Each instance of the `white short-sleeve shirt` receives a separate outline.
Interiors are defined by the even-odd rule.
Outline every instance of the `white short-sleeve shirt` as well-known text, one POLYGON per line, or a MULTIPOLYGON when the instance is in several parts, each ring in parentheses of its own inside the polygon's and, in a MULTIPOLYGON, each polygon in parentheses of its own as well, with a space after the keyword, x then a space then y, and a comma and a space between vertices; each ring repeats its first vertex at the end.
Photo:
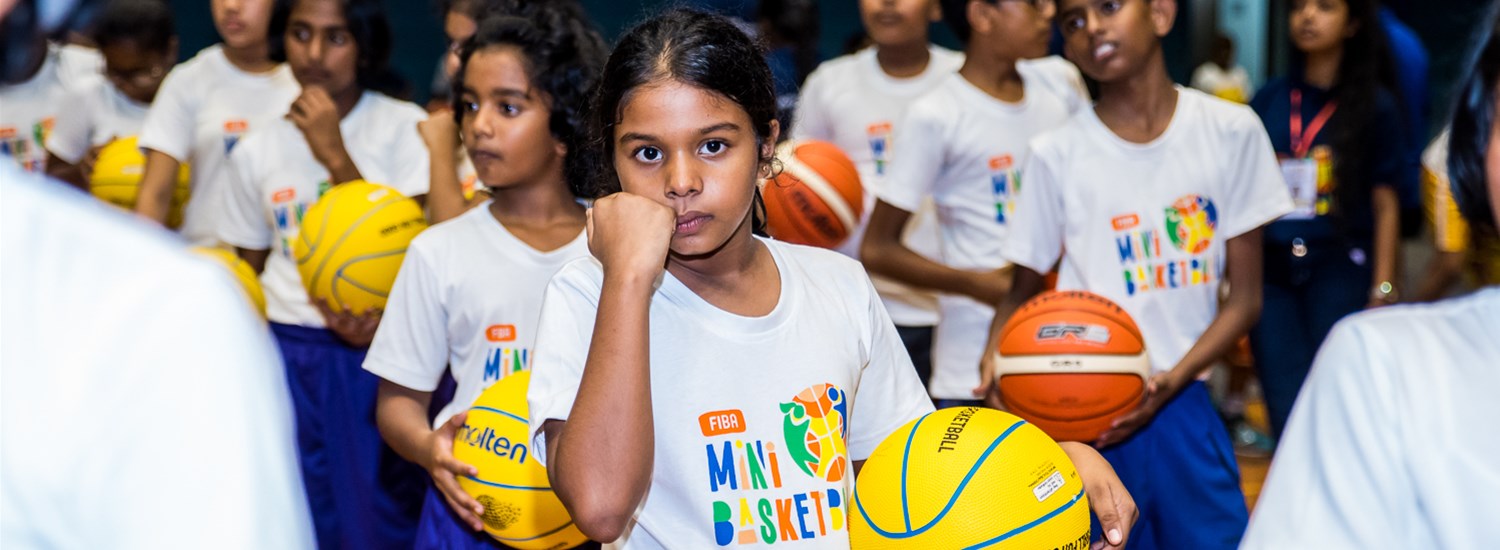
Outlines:
POLYGON ((1086 290, 1113 300, 1128 312, 1141 329, 1155 373, 1171 370, 1193 345, 1216 316, 1228 241, 1290 212, 1292 204, 1263 125, 1249 108, 1192 89, 1178 87, 1178 101, 1169 127, 1150 144, 1126 142, 1107 128, 1091 109, 1085 109, 1063 126, 1034 140, 1031 158, 1022 170, 1028 179, 1010 226, 1004 256, 1012 262, 1044 274, 1061 258, 1058 288, 1086 290))
POLYGON ((184 209, 184 219, 179 231, 190 243, 206 245, 216 244, 214 224, 221 214, 214 210, 220 202, 218 186, 226 179, 224 173, 229 153, 248 131, 282 119, 301 89, 284 63, 265 73, 248 73, 237 68, 226 58, 221 45, 213 45, 201 51, 191 59, 176 66, 166 77, 148 113, 138 142, 140 147, 161 152, 189 165, 192 194, 184 209))
POLYGON ((1500 440, 1492 436, 1494 419, 1500 416, 1500 337, 1500 287, 1488 287, 1471 295, 1426 305, 1396 306, 1356 314, 1335 326, 1318 354, 1294 408, 1243 541, 1244 549, 1326 548, 1472 548, 1492 546, 1497 512, 1494 497, 1500 490, 1500 440))
POLYGON ((96 79, 68 96, 65 104, 70 107, 57 115, 55 124, 46 142, 47 149, 63 161, 76 164, 94 147, 104 145, 117 138, 125 138, 138 135, 145 121, 149 105, 137 102, 126 96, 106 80, 96 79))
MULTIPOLYGON (((309 300, 290 250, 305 210, 333 185, 326 170, 312 154, 301 131, 289 120, 273 120, 244 137, 235 148, 224 176, 222 202, 218 208, 218 239, 240 248, 271 251, 261 278, 267 301, 267 318, 273 322, 311 327, 325 327, 322 316, 309 300)), ((387 185, 408 196, 426 195, 430 176, 428 154, 415 125, 427 115, 416 105, 367 90, 339 125, 345 148, 365 181, 387 185)))
MULTIPOLYGON (((920 96, 932 90, 962 66, 963 54, 931 45, 929 63, 921 74, 908 78, 893 78, 880 68, 874 47, 825 62, 809 75, 801 90, 791 132, 792 138, 827 141, 837 146, 854 162, 865 188, 863 211, 859 226, 837 250, 857 260, 870 213, 874 209, 876 181, 885 176, 899 154, 892 142, 909 105, 920 96)), ((872 279, 896 324, 904 326, 932 326, 938 322, 936 295, 875 275, 872 279)), ((926 205, 918 209, 902 240, 915 252, 931 258, 938 257, 938 230, 932 206, 926 205)))
MULTIPOLYGON (((902 156, 874 189, 880 200, 907 211, 916 211, 929 197, 936 207, 941 237, 941 262, 952 268, 975 271, 991 271, 1008 265, 1001 253, 1023 180, 1020 168, 1030 156, 1029 140, 1045 131, 1059 127, 1089 100, 1078 69, 1064 59, 1052 57, 1017 64, 1024 81, 1025 97, 1020 103, 1007 103, 994 98, 957 73, 948 75, 936 89, 921 97, 909 108, 895 143, 902 156)), ((933 374, 927 388, 934 397, 948 399, 972 399, 972 389, 979 384, 978 366, 994 312, 992 306, 961 295, 939 294, 940 318, 933 340, 933 374)))
POLYGON ((101 79, 98 68, 103 65, 95 53, 90 58, 88 49, 50 45, 39 70, 27 81, 12 85, 0 86, 0 156, 8 156, 13 163, 28 172, 39 173, 45 171, 47 156, 46 144, 57 122, 57 116, 71 108, 63 99, 101 79), (89 60, 99 61, 97 66, 89 60))
MULTIPOLYGON (((893 326, 861 267, 849 258, 824 250, 765 240, 781 274, 781 296, 771 314, 746 318, 717 309, 667 273, 650 302, 651 391, 655 441, 652 483, 621 544, 625 548, 712 548, 749 540, 814 548, 847 549, 853 461, 865 460, 889 433, 933 409, 893 326)), ((581 381, 603 281, 601 265, 591 257, 566 264, 548 285, 528 398, 535 456, 545 460, 545 440, 539 430, 548 419, 567 420, 581 381)))
POLYGON ((458 385, 453 400, 434 418, 435 427, 472 405, 485 388, 509 374, 529 369, 544 292, 550 279, 564 263, 589 255, 584 232, 562 247, 547 252, 536 250, 509 232, 491 213, 488 201, 451 220, 433 226, 412 240, 363 368, 387 380, 418 391, 435 391, 445 369, 450 369, 458 385))

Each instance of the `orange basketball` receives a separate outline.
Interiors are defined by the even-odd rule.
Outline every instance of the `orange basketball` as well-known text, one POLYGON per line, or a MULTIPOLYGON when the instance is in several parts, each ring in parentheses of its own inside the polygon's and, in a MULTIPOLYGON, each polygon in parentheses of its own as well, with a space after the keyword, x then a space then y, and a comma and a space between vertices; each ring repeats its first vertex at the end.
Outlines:
POLYGON ((1094 441, 1114 419, 1140 405, 1150 371, 1150 361, 1138 326, 1123 309, 1108 299, 1083 291, 1051 291, 1038 295, 1015 312, 1002 329, 998 349, 997 371, 999 392, 1006 407, 1060 441, 1094 441))
POLYGON ((762 193, 766 208, 767 232, 778 240, 826 248, 837 247, 851 234, 859 222, 863 207, 863 188, 852 160, 833 144, 819 141, 787 141, 777 148, 777 156, 782 170, 776 177, 763 182, 762 193))

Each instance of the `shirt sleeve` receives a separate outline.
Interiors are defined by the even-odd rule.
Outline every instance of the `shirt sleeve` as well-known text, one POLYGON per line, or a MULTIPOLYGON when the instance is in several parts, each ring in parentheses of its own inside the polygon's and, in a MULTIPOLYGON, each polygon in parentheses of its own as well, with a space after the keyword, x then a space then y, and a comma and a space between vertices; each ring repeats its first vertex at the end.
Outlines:
POLYGON ((1389 428, 1400 425, 1393 380, 1384 374, 1381 362, 1393 356, 1378 349, 1386 340, 1360 330, 1355 323, 1344 322, 1337 325, 1318 354, 1307 381, 1300 394, 1249 525, 1242 549, 1318 548, 1372 548, 1389 546, 1404 539, 1395 527, 1404 524, 1403 515, 1416 497, 1410 489, 1399 445, 1403 438, 1389 428))
POLYGON ((892 150, 902 152, 899 161, 891 163, 888 176, 869 182, 878 199, 907 212, 916 212, 924 198, 933 195, 936 182, 942 171, 945 159, 945 144, 950 142, 945 133, 941 115, 919 107, 915 107, 910 110, 893 137, 892 150))
POLYGON ((431 392, 436 389, 449 360, 448 317, 439 274, 432 266, 424 245, 433 241, 418 240, 409 248, 391 291, 387 305, 363 365, 364 369, 382 378, 413 390, 431 392))
POLYGON ((147 113, 138 142, 141 148, 159 151, 172 157, 180 163, 190 162, 196 127, 197 98, 191 89, 191 79, 193 72, 179 69, 169 72, 147 113))
POLYGON ((919 379, 892 321, 872 284, 866 281, 866 317, 869 345, 867 361, 863 367, 854 397, 848 444, 851 461, 866 460, 883 440, 903 425, 934 410, 932 402, 919 379))
POLYGON ((1006 260, 1044 274, 1050 272, 1062 253, 1066 219, 1066 210, 1063 203, 1064 196, 1054 170, 1044 148, 1039 148, 1035 139, 1031 145, 1033 153, 1023 166, 1022 175, 1026 183, 1016 202, 1016 212, 1009 222, 1009 234, 1004 252, 1006 260))
POLYGON ((394 188, 409 197, 428 194, 430 185, 430 158, 427 147, 417 130, 417 124, 422 118, 419 111, 413 105, 412 110, 413 116, 407 116, 405 111, 392 129, 396 134, 396 144, 392 151, 399 151, 392 172, 394 180, 390 182, 381 182, 394 188))
POLYGON ((568 420, 580 385, 596 319, 601 282, 589 279, 587 267, 577 264, 593 260, 582 259, 563 267, 549 283, 544 295, 539 322, 530 385, 528 391, 529 424, 535 456, 545 467, 547 446, 542 428, 547 420, 568 420))
POLYGON ((95 106, 91 96, 92 86, 88 88, 69 93, 64 104, 76 107, 60 110, 52 130, 46 139, 45 146, 47 150, 69 164, 77 164, 87 153, 90 147, 90 131, 96 115, 95 106))
POLYGON ((226 168, 223 172, 225 180, 218 193, 213 194, 208 198, 217 199, 219 216, 214 226, 220 240, 233 246, 251 250, 270 250, 274 241, 274 229, 265 215, 260 182, 256 170, 255 150, 261 141, 252 135, 238 145, 229 155, 226 168))
POLYGON ((801 140, 816 140, 831 141, 833 137, 832 125, 828 115, 823 96, 826 87, 822 73, 816 70, 806 81, 801 92, 801 97, 791 127, 791 138, 801 140))
POLYGON ((1234 150, 1226 151, 1231 157, 1224 173, 1227 185, 1225 196, 1222 229, 1226 241, 1262 226, 1292 211, 1293 204, 1267 133, 1257 116, 1248 108, 1236 107, 1243 110, 1242 115, 1231 127, 1236 136, 1229 144, 1234 150))

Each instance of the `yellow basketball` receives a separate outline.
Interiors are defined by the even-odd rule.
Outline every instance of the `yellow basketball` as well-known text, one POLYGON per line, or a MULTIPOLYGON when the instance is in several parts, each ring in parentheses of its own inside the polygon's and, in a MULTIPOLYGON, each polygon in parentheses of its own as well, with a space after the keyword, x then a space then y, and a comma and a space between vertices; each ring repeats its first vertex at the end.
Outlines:
POLYGON ((1087 549, 1091 540, 1089 511, 1080 476, 1062 449, 1041 430, 1009 413, 976 407, 942 409, 907 424, 885 439, 865 463, 857 478, 851 512, 851 548, 904 548, 1087 549))
POLYGON ((203 247, 193 247, 194 252, 214 259, 226 267, 238 281, 255 310, 264 318, 266 314, 266 300, 257 275, 249 264, 232 252, 221 248, 203 247))
MULTIPOLYGON (((144 169, 145 158, 139 149, 136 135, 111 141, 100 150, 89 178, 90 190, 93 195, 104 201, 127 210, 134 210, 144 169)), ((189 170, 187 163, 179 164, 178 177, 167 219, 167 226, 175 228, 181 225, 183 216, 183 207, 190 197, 189 170)))
POLYGON ((292 252, 304 285, 311 298, 327 300, 331 307, 357 313, 383 308, 411 240, 428 226, 420 206, 413 200, 386 186, 356 180, 334 186, 305 211, 298 236, 292 241, 292 252))
POLYGON ((530 376, 529 370, 507 375, 485 390, 470 410, 464 426, 458 431, 454 444, 454 458, 476 468, 479 474, 474 477, 460 476, 459 485, 484 506, 483 522, 486 533, 507 546, 524 550, 537 549, 571 548, 588 540, 575 525, 563 505, 552 491, 545 468, 535 460, 533 453, 545 450, 529 448, 526 394, 530 376))

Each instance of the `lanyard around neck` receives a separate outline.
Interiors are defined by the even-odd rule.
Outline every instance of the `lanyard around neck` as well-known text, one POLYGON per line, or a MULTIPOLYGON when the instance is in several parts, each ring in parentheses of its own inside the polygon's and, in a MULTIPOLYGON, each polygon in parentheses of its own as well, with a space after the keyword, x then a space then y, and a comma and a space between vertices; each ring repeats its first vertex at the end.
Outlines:
POLYGON ((1293 157, 1299 159, 1306 158, 1316 137, 1322 130, 1337 108, 1337 101, 1328 101, 1309 124, 1304 135, 1301 110, 1302 100, 1301 90, 1293 88, 1290 93, 1290 140, 1293 157))

